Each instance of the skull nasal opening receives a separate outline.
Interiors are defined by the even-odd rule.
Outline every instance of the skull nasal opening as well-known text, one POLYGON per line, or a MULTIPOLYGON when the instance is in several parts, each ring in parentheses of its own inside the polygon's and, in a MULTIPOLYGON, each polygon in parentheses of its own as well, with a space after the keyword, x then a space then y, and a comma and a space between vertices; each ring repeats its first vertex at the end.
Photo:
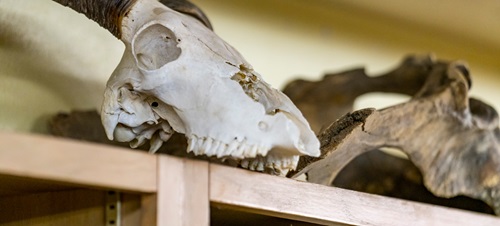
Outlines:
POLYGON ((160 24, 154 24, 142 30, 134 39, 132 43, 136 61, 139 67, 145 70, 156 70, 160 68, 164 65, 177 59, 180 55, 182 51, 178 46, 178 44, 181 40, 177 38, 175 34, 168 28, 160 24))

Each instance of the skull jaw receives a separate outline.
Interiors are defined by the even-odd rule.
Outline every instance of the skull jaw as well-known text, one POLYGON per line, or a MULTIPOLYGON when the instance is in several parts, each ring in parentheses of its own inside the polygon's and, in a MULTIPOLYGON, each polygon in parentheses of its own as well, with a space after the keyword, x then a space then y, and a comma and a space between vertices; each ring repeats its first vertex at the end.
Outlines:
MULTIPOLYGON (((184 115, 184 117, 201 119, 201 121, 184 120, 179 116, 174 108, 153 97, 146 96, 142 93, 131 92, 123 88, 119 96, 113 95, 105 95, 114 98, 105 102, 116 102, 114 111, 103 110, 103 122, 110 138, 125 142, 130 142, 131 147, 135 148, 150 140, 150 151, 154 152, 160 147, 162 143, 167 141, 174 132, 184 133, 188 139, 188 152, 192 152, 197 155, 215 156, 219 158, 229 158, 241 161, 242 167, 258 171, 270 170, 276 173, 296 168, 298 157, 306 152, 304 145, 300 139, 301 133, 295 123, 282 112, 271 115, 266 115, 265 111, 261 105, 247 98, 251 102, 247 104, 254 104, 260 108, 260 114, 269 120, 265 122, 261 120, 254 120, 254 123, 246 125, 237 125, 229 127, 224 124, 212 124, 203 118, 204 107, 196 111, 191 111, 192 115, 184 115), (271 134, 262 134, 256 138, 248 139, 247 135, 251 136, 262 132, 262 130, 271 130, 271 134), (244 127, 254 127, 254 132, 249 133, 244 127), (184 122, 190 122, 194 127, 187 126, 184 122), (144 115, 149 117, 130 117, 144 115), (104 122, 112 121, 111 125, 104 122), (256 141, 252 144, 249 140, 256 141), (131 109, 130 106, 138 106, 131 109), (117 103, 116 100, 123 100, 117 103), (140 102, 135 104, 130 102, 140 102)), ((233 112, 237 110, 229 108, 227 112, 233 112)), ((107 91, 114 93, 112 88, 107 91)))

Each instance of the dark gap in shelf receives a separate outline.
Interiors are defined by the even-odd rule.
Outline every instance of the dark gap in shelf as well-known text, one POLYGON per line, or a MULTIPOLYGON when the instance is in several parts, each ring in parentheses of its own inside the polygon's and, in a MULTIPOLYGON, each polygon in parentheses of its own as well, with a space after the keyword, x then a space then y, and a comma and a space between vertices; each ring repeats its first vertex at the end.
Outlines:
POLYGON ((211 226, 252 226, 261 225, 284 226, 317 226, 318 224, 304 222, 292 220, 269 216, 246 212, 212 206, 211 205, 210 211, 211 217, 210 215, 211 226))

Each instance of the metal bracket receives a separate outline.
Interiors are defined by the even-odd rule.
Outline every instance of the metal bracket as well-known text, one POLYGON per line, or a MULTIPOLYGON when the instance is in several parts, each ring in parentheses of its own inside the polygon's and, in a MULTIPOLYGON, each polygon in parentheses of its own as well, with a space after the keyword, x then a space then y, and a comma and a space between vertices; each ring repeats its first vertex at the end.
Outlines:
POLYGON ((106 192, 106 199, 105 214, 106 226, 120 226, 121 222, 120 223, 121 215, 120 217, 121 212, 121 208, 120 193, 115 191, 110 191, 106 192))

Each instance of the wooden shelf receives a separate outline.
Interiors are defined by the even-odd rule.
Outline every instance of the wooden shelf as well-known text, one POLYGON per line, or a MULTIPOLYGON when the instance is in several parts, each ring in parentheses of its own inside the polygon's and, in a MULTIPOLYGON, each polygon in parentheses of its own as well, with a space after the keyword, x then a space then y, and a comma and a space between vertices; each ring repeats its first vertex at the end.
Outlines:
POLYGON ((25 178, 33 178, 39 180, 51 181, 71 185, 80 185, 88 187, 103 188, 139 192, 156 192, 156 167, 157 160, 156 156, 146 154, 135 151, 69 140, 64 140, 41 136, 30 135, 8 134, 2 133, 0 137, 0 174, 25 178))
MULTIPOLYGON (((24 217, 32 217, 29 205, 15 204, 31 202, 34 193, 36 197, 49 196, 69 197, 95 194, 90 200, 99 200, 105 190, 113 190, 123 192, 122 225, 209 225, 211 217, 216 223, 224 222, 225 212, 229 222, 234 222, 238 212, 246 220, 245 226, 253 218, 257 223, 264 220, 289 219, 282 222, 310 222, 293 225, 311 225, 315 224, 338 225, 350 224, 361 225, 500 225, 500 218, 472 212, 418 203, 362 193, 267 175, 205 162, 178 158, 164 155, 154 155, 126 149, 41 136, 0 133, 0 210, 3 204, 18 205, 10 208, 26 213, 24 217)), ((0 225, 27 225, 22 217, 12 218, 12 211, 0 211, 0 225)), ((46 203, 51 200, 55 203, 61 203, 49 198, 36 200, 43 200, 47 208, 59 208, 46 203)), ((87 225, 90 221, 88 216, 77 218, 83 223, 74 225, 87 225)), ((42 213, 52 215, 58 212, 36 210, 42 213)), ((55 221, 49 225, 57 225, 55 218, 42 219, 55 221)), ((100 212, 93 207, 92 212, 100 212)))

